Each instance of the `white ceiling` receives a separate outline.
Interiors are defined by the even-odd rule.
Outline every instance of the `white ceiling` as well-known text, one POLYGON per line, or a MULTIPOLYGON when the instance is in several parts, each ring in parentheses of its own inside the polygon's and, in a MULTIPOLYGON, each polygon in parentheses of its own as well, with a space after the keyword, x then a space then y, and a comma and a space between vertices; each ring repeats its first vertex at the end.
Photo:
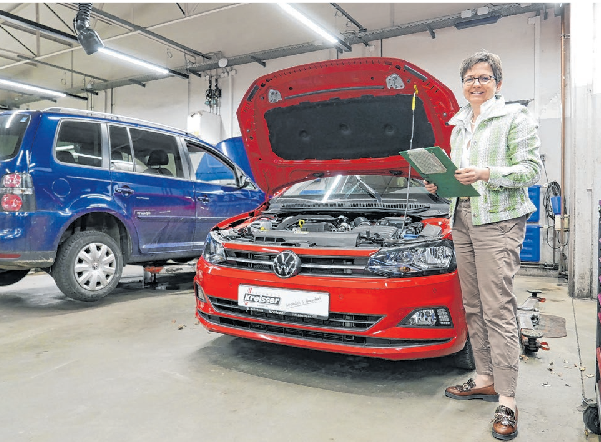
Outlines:
MULTIPOLYGON (((287 15, 274 3, 94 3, 90 23, 107 47, 183 73, 188 69, 199 73, 217 68, 217 62, 221 57, 229 60, 228 66, 259 61, 266 62, 270 59, 323 48, 317 36, 287 15), (128 22, 177 43, 173 44, 135 30, 128 22), (106 17, 102 12, 117 17, 117 21, 106 17), (195 51, 204 54, 207 58, 191 53, 195 51)), ((35 31, 35 26, 19 24, 0 15, 0 79, 9 79, 38 86, 85 96, 85 87, 101 90, 137 81, 144 82, 162 78, 137 67, 122 63, 101 54, 86 55, 81 46, 35 31), (39 63, 28 62, 21 57, 36 59, 39 63)), ((428 32, 427 25, 432 31, 462 21, 461 12, 470 9, 474 19, 488 15, 508 15, 545 9, 543 4, 407 3, 307 3, 293 5, 350 44, 366 44, 371 41, 412 32, 428 32), (360 31, 335 5, 348 14, 366 30, 360 31), (477 9, 484 6, 489 8, 488 14, 478 15, 477 9)), ((0 3, 0 10, 73 36, 73 20, 77 12, 77 3, 0 3)), ((0 89, 0 104, 12 106, 38 98, 0 89)))

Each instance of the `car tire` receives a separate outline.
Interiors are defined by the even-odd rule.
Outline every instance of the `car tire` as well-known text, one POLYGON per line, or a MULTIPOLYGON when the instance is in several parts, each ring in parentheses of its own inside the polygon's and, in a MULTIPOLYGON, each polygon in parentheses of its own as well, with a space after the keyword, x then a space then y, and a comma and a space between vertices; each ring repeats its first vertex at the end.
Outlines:
POLYGON ((94 302, 104 297, 114 290, 118 283, 122 274, 123 266, 123 257, 119 246, 115 240, 105 233, 96 231, 84 231, 75 234, 65 241, 59 248, 54 266, 52 271, 52 275, 59 289, 67 296, 73 299, 88 302, 94 302))
POLYGON ((463 349, 455 354, 451 355, 452 361, 452 365, 458 368, 469 370, 475 370, 475 362, 471 343, 469 337, 468 337, 465 344, 463 349))
POLYGON ((29 269, 25 269, 23 270, 0 270, 0 286, 5 286, 13 284, 18 282, 22 279, 29 273, 29 269))
POLYGON ((593 404, 587 406, 583 413, 583 420, 585 424, 589 431, 597 435, 601 434, 601 429, 599 417, 599 410, 597 404, 593 404))

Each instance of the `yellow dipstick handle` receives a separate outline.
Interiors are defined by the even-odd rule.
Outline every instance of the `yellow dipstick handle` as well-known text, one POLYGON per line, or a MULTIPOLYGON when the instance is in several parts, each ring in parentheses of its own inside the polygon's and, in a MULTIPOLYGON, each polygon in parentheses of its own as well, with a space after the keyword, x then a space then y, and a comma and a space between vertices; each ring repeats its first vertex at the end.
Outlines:
POLYGON ((414 89, 415 91, 413 95, 412 104, 412 111, 414 111, 415 110, 416 96, 418 94, 418 90, 416 85, 414 83, 414 89))
POLYGON ((304 220, 299 220, 298 225, 299 223, 299 227, 301 230, 305 222, 304 220))

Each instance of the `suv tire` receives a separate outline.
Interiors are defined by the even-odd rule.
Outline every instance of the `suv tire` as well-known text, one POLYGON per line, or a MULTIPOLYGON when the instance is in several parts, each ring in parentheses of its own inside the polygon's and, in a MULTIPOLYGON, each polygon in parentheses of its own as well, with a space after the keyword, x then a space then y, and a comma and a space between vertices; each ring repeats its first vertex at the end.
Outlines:
POLYGON ((0 286, 5 286, 13 284, 18 282, 22 279, 29 273, 29 269, 25 269, 23 270, 0 270, 0 286))
POLYGON ((123 268, 123 257, 119 246, 115 240, 105 233, 96 231, 84 231, 75 234, 65 241, 59 248, 53 269, 52 274, 59 289, 67 296, 73 299, 89 302, 97 301, 110 293, 117 285, 121 277, 123 268))

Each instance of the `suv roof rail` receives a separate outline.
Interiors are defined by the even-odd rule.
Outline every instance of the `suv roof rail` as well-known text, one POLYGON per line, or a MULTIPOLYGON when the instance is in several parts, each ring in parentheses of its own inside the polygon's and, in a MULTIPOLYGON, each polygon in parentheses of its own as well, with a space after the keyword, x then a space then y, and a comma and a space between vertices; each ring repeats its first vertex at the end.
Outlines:
POLYGON ((190 136, 195 137, 194 135, 184 130, 163 124, 151 122, 147 120, 101 112, 61 107, 52 107, 41 110, 44 112, 48 112, 68 114, 81 116, 85 116, 108 119, 116 121, 142 124, 153 127, 157 127, 167 129, 171 131, 190 136))

